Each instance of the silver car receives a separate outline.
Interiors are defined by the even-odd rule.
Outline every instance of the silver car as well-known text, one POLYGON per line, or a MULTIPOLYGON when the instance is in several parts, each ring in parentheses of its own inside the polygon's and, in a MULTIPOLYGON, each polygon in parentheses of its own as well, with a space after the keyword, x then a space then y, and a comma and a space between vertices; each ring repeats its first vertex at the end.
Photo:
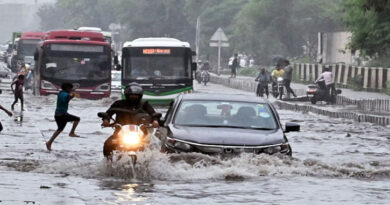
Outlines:
POLYGON ((277 112, 273 105, 267 101, 257 97, 244 96, 240 95, 196 94, 179 95, 168 111, 163 125, 162 134, 163 143, 162 150, 166 152, 199 152, 209 154, 237 154, 242 152, 274 154, 279 153, 291 156, 292 150, 285 133, 300 130, 300 125, 293 123, 287 123, 285 128, 283 129, 277 112))

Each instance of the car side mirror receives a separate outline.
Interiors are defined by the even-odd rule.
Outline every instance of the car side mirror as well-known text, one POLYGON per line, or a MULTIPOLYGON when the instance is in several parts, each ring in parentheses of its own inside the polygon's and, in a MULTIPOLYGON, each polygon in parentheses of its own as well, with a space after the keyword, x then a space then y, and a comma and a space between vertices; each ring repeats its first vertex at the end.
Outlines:
POLYGON ((287 124, 286 122, 285 133, 292 132, 299 132, 300 130, 300 125, 295 123, 288 122, 287 124))
POLYGON ((197 69, 197 63, 194 63, 194 61, 191 65, 191 67, 192 71, 196 71, 197 69))
POLYGON ((98 117, 103 118, 107 118, 108 116, 109 115, 105 112, 100 112, 96 115, 98 115, 98 117))

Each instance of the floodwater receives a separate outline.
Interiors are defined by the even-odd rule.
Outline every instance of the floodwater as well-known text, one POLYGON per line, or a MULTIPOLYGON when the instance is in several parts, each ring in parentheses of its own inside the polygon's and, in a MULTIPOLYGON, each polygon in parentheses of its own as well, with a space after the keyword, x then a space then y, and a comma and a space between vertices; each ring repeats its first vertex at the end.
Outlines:
MULTIPOLYGON (((1 118, 4 128, 0 138, 0 204, 106 204, 297 204, 390 204, 390 128, 319 116, 309 113, 302 113, 280 110, 279 113, 283 122, 295 121, 301 125, 301 132, 287 134, 294 152, 292 157, 244 154, 230 159, 224 159, 196 153, 163 155, 156 147, 138 154, 138 161, 133 174, 130 164, 130 159, 126 156, 111 164, 104 162, 102 154, 102 144, 112 132, 111 128, 101 129, 97 112, 106 110, 116 97, 95 101, 76 99, 71 102, 69 112, 80 116, 82 120, 78 129, 81 138, 71 138, 67 136, 70 124, 55 142, 51 153, 46 150, 44 143, 56 128, 53 118, 56 96, 36 97, 26 94, 27 110, 23 114, 23 123, 18 122, 2 113, 1 118)), ((198 91, 211 93, 220 92, 249 94, 211 84, 207 86, 199 86, 198 91)), ((1 96, 1 104, 9 108, 13 97, 7 90, 1 96)))

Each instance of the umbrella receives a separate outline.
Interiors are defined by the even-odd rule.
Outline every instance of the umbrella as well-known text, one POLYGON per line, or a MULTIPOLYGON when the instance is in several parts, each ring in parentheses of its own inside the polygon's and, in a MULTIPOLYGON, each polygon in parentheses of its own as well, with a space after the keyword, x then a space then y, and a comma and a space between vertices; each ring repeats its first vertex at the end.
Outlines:
POLYGON ((284 66, 288 65, 288 61, 289 62, 284 56, 280 55, 275 55, 273 56, 272 57, 272 64, 276 66, 277 65, 284 66))

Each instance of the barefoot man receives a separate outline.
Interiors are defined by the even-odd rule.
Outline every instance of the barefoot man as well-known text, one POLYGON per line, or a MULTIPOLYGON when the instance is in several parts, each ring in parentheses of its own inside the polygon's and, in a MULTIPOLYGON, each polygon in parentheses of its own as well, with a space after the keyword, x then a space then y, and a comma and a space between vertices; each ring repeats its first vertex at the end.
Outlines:
POLYGON ((57 100, 57 104, 55 112, 55 120, 57 124, 58 128, 53 134, 49 141, 46 144, 47 149, 51 152, 51 146, 53 142, 56 138, 63 130, 68 122, 72 122, 73 120, 73 126, 69 134, 70 137, 79 137, 79 136, 75 134, 75 130, 80 120, 80 118, 76 116, 72 115, 67 112, 68 111, 68 107, 70 100, 76 96, 76 93, 72 93, 73 85, 69 83, 63 83, 61 86, 62 90, 58 95, 57 100))

